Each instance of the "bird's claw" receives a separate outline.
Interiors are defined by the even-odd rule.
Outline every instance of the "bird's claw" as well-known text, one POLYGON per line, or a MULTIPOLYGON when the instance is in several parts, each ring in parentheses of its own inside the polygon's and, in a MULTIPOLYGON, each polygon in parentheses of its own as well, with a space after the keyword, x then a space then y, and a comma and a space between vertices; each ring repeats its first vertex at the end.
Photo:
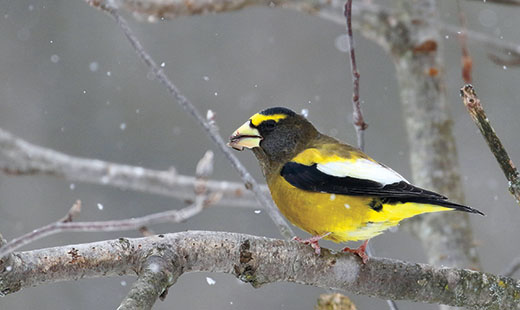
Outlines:
POLYGON ((368 262, 369 258, 369 257, 366 253, 366 249, 368 242, 368 240, 366 240, 362 245, 355 249, 352 249, 348 247, 346 247, 341 251, 343 252, 347 252, 352 253, 357 255, 362 259, 362 263, 365 264, 368 262))
POLYGON ((323 238, 330 234, 330 232, 322 235, 313 236, 310 238, 306 239, 302 239, 296 236, 292 238, 293 241, 297 241, 304 244, 309 245, 313 248, 316 254, 319 255, 321 254, 321 248, 319 245, 318 241, 323 238))

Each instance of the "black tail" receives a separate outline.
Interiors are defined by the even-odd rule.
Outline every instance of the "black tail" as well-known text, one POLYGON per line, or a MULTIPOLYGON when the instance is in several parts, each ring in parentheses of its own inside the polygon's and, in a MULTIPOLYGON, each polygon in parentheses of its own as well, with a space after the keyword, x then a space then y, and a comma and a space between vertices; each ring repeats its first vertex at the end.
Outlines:
POLYGON ((454 210, 466 212, 479 214, 484 216, 485 214, 482 212, 476 209, 463 205, 451 202, 447 200, 439 199, 417 198, 418 199, 411 198, 413 199, 406 199, 407 202, 412 202, 428 204, 437 205, 454 209, 454 210))

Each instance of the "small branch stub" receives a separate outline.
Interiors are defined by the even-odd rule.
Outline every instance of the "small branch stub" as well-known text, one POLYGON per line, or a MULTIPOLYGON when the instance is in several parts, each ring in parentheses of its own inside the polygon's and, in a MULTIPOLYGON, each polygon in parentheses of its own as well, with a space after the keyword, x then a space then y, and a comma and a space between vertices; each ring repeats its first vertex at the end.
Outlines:
POLYGON ((468 84, 461 88, 461 96, 466 107, 471 117, 479 129, 509 182, 509 190, 519 204, 520 204, 520 180, 518 171, 492 126, 489 121, 472 85, 468 84))

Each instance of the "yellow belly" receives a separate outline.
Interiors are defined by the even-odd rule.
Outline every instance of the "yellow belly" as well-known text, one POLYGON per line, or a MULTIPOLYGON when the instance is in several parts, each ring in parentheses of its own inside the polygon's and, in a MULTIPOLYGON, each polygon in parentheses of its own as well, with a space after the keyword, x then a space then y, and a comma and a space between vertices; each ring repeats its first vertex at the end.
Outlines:
POLYGON ((284 216, 293 224, 314 236, 330 233, 325 239, 340 242, 363 240, 369 239, 380 234, 390 227, 395 226, 403 219, 423 213, 452 210, 448 208, 438 206, 413 203, 383 204, 382 210, 376 211, 369 206, 373 198, 364 196, 350 196, 326 193, 309 192, 297 188, 288 183, 281 177, 276 177, 268 183, 274 201, 284 216))

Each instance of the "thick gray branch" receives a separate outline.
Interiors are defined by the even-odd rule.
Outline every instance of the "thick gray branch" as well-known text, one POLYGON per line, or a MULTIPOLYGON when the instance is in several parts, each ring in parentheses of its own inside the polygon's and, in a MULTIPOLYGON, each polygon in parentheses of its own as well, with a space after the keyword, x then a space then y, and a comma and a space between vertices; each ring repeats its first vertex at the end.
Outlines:
POLYGON ((513 279, 465 269, 433 267, 429 265, 409 263, 390 259, 372 258, 366 265, 362 265, 357 257, 348 253, 333 254, 325 248, 318 257, 311 248, 300 243, 233 233, 192 231, 134 239, 121 239, 14 253, 10 271, 0 272, 0 292, 7 295, 23 288, 48 283, 86 278, 125 275, 136 275, 144 266, 150 256, 159 255, 166 260, 175 261, 179 269, 185 272, 220 272, 233 274, 243 281, 248 282, 256 287, 269 283, 285 281, 327 288, 339 289, 358 294, 387 298, 462 306, 474 309, 520 309, 520 282, 513 279))

